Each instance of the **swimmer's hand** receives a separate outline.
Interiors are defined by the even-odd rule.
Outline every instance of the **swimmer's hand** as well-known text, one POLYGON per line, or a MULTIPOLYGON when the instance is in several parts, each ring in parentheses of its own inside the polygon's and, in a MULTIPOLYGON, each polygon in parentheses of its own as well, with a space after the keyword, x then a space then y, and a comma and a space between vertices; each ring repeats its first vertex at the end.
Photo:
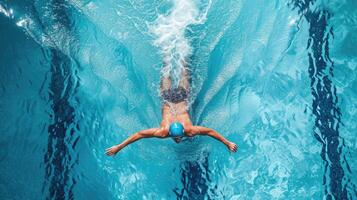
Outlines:
POLYGON ((231 142, 228 142, 227 145, 227 147, 230 151, 235 153, 236 152, 238 147, 235 143, 231 142))
POLYGON ((115 154, 119 152, 121 149, 119 145, 114 145, 116 146, 113 146, 109 148, 106 149, 106 155, 111 156, 115 156, 115 154))

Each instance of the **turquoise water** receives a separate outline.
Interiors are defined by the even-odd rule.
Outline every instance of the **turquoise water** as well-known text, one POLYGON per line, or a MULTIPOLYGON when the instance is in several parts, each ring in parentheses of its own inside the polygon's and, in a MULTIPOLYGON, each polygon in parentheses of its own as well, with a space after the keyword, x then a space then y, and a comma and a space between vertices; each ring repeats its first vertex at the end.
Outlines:
POLYGON ((357 171, 357 103, 357 49, 357 2, 353 0, 319 1, 310 0, 272 1, 245 0, 237 1, 202 0, 152 1, 109 0, 105 1, 55 0, 16 1, 0 0, 0 68, 1 72, 0 87, 0 199, 261 199, 357 199, 356 177, 357 171), (170 140, 147 139, 133 144, 113 158, 103 154, 106 148, 121 141, 137 130, 158 126, 161 119, 159 84, 161 74, 171 72, 176 80, 182 67, 179 62, 183 59, 189 60, 192 73, 191 115, 194 123, 214 128, 240 146, 236 154, 229 153, 225 147, 211 138, 199 137, 177 144, 170 140), (163 58, 170 63, 168 68, 162 69, 163 58))

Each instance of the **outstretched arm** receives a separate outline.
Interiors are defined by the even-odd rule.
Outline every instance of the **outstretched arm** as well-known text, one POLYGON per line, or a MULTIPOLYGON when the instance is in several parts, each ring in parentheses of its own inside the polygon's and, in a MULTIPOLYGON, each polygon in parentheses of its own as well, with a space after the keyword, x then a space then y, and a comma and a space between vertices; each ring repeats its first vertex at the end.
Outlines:
POLYGON ((193 126, 190 131, 189 136, 200 135, 207 135, 212 137, 216 139, 226 145, 229 150, 233 152, 236 152, 237 150, 237 145, 234 143, 229 141, 217 132, 214 130, 206 127, 198 126, 193 126))
POLYGON ((128 145, 134 142, 143 138, 147 138, 154 137, 162 138, 165 137, 165 130, 162 128, 150 128, 152 129, 142 130, 130 136, 125 140, 121 143, 119 144, 106 149, 106 153, 108 156, 112 156, 128 145))

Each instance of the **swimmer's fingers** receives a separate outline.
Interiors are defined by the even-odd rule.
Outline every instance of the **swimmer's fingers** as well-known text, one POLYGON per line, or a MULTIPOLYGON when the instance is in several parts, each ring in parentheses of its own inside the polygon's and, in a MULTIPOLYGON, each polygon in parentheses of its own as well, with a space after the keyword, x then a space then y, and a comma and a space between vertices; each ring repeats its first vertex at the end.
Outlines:
POLYGON ((237 152, 238 146, 235 144, 234 143, 233 152, 237 152))
POLYGON ((107 151, 106 154, 106 155, 111 156, 113 156, 117 153, 114 153, 114 152, 110 150, 111 151, 107 151))
POLYGON ((228 149, 232 152, 235 152, 233 153, 237 152, 238 146, 234 143, 230 142, 228 145, 228 149))
POLYGON ((113 155, 111 150, 110 149, 109 147, 108 150, 107 148, 105 154, 109 156, 113 155))
POLYGON ((110 156, 114 156, 118 151, 117 147, 115 146, 111 147, 106 149, 106 155, 110 156))

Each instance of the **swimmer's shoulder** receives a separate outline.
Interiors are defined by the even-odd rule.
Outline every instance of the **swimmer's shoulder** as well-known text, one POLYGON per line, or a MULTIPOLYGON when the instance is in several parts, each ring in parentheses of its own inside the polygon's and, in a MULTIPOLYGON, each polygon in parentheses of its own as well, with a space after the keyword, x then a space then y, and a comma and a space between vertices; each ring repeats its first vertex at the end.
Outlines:
POLYGON ((185 136, 187 137, 191 137, 195 136, 195 130, 193 125, 187 125, 189 126, 185 126, 185 136))
POLYGON ((169 131, 168 127, 162 126, 161 126, 159 131, 157 132, 155 136, 157 137, 164 138, 168 137, 169 135, 169 131))

